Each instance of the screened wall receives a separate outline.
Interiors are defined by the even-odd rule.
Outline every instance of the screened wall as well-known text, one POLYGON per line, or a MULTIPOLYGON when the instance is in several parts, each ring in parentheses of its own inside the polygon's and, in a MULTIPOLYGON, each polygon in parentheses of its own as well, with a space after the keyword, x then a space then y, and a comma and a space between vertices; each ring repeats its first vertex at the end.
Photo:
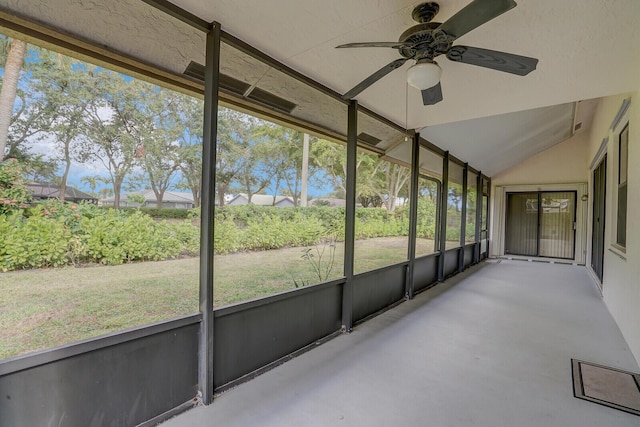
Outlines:
POLYGON ((478 193, 478 174, 468 170, 467 188, 466 211, 465 243, 472 243, 476 242, 477 213, 478 193))
POLYGON ((447 217, 446 246, 447 249, 455 248, 461 246, 461 241, 464 242, 464 235, 461 239, 463 216, 462 218, 463 202, 463 178, 464 168, 456 162, 449 161, 449 169, 447 193, 447 217))
MULTIPOLYGON (((0 336, 0 359, 18 356, 198 312, 200 229, 199 205, 202 153, 203 104, 201 99, 104 66, 46 48, 36 43, 26 43, 24 70, 19 73, 18 90, 9 131, 10 144, 0 168, 13 171, 16 203, 1 211, 2 234, 0 270, 0 284, 7 303, 0 312, 0 321, 14 332, 0 336), (167 204, 184 208, 166 208, 167 204)), ((24 41, 0 33, 1 41, 10 46, 24 41)))
MULTIPOLYGON (((0 390, 13 398, 0 400, 0 424, 15 425, 18 418, 32 425, 65 420, 83 426, 103 417, 123 426, 169 416, 198 402, 210 403, 214 395, 333 337, 479 261, 480 244, 457 250, 466 240, 463 224, 473 224, 468 169, 457 159, 414 134, 301 75, 214 26, 186 23, 185 16, 161 15, 173 31, 161 32, 145 19, 160 12, 141 2, 122 2, 116 9, 140 23, 140 28, 168 46, 167 58, 144 57, 146 39, 135 40, 130 46, 116 33, 109 50, 101 47, 108 35, 76 28, 81 41, 49 28, 44 34, 38 24, 2 17, 10 38, 25 32, 35 47, 40 36, 55 54, 72 52, 79 45, 92 47, 64 71, 103 77, 104 87, 124 89, 106 93, 90 110, 94 119, 76 141, 83 150, 100 140, 132 143, 120 156, 132 162, 124 175, 133 186, 150 187, 125 191, 134 203, 144 204, 138 189, 159 193, 190 193, 197 208, 174 219, 160 202, 155 212, 120 209, 115 199, 109 207, 66 205, 45 215, 46 203, 20 209, 35 209, 43 222, 68 214, 54 225, 72 228, 78 218, 92 234, 62 242, 67 246, 112 241, 117 232, 124 235, 100 260, 120 254, 121 267, 107 261, 61 272, 58 265, 28 268, 46 283, 35 292, 6 272, 1 277, 21 292, 3 293, 3 304, 23 308, 53 292, 45 313, 55 316, 68 314, 72 305, 79 306, 84 318, 51 322, 58 340, 42 340, 42 335, 20 332, 17 340, 35 338, 38 344, 15 350, 15 335, 2 335, 0 345, 10 349, 0 362, 0 390), (175 240, 186 245, 168 255, 158 251, 175 240), (98 293, 91 287, 110 279, 120 283, 98 293), (95 279, 92 284, 69 279, 82 271, 95 279), (157 251, 138 258, 131 255, 146 245, 157 251), (88 226, 101 218, 108 223, 107 231, 88 226), (142 234, 139 245, 126 246, 133 235, 142 234), (117 52, 126 51, 145 59, 145 63, 117 52), (54 372, 69 373, 61 386, 54 372), (188 49, 180 50, 180 41, 193 40, 188 49), (109 106, 117 106, 117 113, 104 113, 109 106), (131 217, 140 222, 121 227, 131 217), (44 404, 32 409, 34 399, 44 404), (135 405, 142 397, 148 405, 135 405), (100 138, 89 133, 100 129, 100 138)), ((110 155, 83 152, 74 157, 102 164, 110 155)), ((24 313, 14 313, 2 321, 13 331, 24 313)), ((28 315, 35 321, 43 317, 42 307, 35 304, 28 315)), ((51 81, 61 70, 43 69, 42 81, 51 81)), ((77 23, 60 16, 61 29, 74 29, 77 23)), ((115 192, 126 179, 102 186, 115 192)), ((90 190, 96 174, 83 181, 90 190)), ((21 214, 21 222, 35 217, 21 214)), ((38 9, 26 9, 36 17, 38 9)))

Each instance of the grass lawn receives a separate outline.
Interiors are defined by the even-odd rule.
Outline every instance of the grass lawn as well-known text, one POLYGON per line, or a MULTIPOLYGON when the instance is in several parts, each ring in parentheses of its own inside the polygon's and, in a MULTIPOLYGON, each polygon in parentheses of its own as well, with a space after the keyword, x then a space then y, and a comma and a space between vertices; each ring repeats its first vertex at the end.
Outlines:
MULTIPOLYGON (((198 312, 199 258, 166 261, 138 263, 115 266, 95 266, 76 268, 45 269, 0 273, 0 359, 60 345, 124 329, 198 312)), ((295 288, 295 282, 312 284, 320 281, 310 262, 302 258, 304 248, 297 247, 266 251, 215 256, 215 306, 222 306, 295 288)), ((407 237, 392 237, 356 241, 355 251, 355 272, 362 272, 405 260, 407 256, 407 237)), ((340 241, 335 251, 334 264, 328 279, 342 276, 344 247, 340 241)), ((433 252, 433 240, 418 239, 417 255, 433 252)), ((325 248, 322 266, 329 258, 329 248, 325 248)), ((315 260, 319 256, 312 247, 315 260)))

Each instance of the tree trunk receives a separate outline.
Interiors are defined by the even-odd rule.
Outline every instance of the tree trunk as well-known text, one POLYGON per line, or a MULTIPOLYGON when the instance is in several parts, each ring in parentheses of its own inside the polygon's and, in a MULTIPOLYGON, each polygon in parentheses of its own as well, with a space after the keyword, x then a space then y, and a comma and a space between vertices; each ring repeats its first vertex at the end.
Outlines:
POLYGON ((113 181, 114 191, 114 208, 117 209, 120 207, 120 195, 122 183, 122 180, 115 180, 113 181))
POLYGON ((194 201, 194 208, 199 208, 200 206, 200 191, 199 186, 197 187, 192 187, 191 189, 194 201))
POLYGON ((69 173, 71 165, 70 145, 71 141, 69 140, 72 138, 67 138, 64 142, 64 154, 65 168, 61 180, 59 188, 59 200, 63 203, 65 202, 67 183, 69 173))
POLYGON ((302 182, 301 191, 301 201, 300 199, 301 206, 306 207, 307 205, 307 186, 309 166, 309 134, 304 133, 303 142, 303 149, 301 178, 302 182))
POLYGON ((225 185, 221 184, 218 184, 218 206, 220 207, 224 207, 225 203, 224 197, 227 186, 225 183, 225 185))
POLYGON ((65 162, 65 169, 63 174, 61 180, 59 188, 59 200, 63 203, 65 202, 67 183, 68 176, 70 169, 71 165, 71 161, 67 158, 65 162))
POLYGON ((21 40, 13 39, 12 38, 5 65, 2 87, 0 91, 0 160, 4 159, 5 148, 7 143, 8 132, 11 122, 14 102, 16 97, 19 75, 23 65, 27 49, 27 43, 21 40))
POLYGON ((163 206, 163 201, 164 191, 155 191, 154 189, 154 192, 156 196, 156 207, 157 209, 161 209, 163 206))

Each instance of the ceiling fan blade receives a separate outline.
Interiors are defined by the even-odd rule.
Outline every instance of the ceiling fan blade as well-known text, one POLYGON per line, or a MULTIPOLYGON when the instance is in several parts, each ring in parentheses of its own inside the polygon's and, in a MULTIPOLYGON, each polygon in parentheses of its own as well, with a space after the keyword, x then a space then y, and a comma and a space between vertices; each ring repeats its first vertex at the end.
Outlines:
POLYGON ((352 48, 373 47, 386 47, 398 49, 407 48, 413 46, 413 43, 393 42, 357 42, 353 43, 349 43, 336 46, 336 48, 352 48))
POLYGON ((536 69, 538 59, 504 52, 465 46, 454 46, 446 54, 447 58, 453 61, 460 62, 523 76, 536 69))
POLYGON ((456 38, 458 38, 476 28, 504 13, 511 9, 517 5, 514 0, 474 0, 449 19, 440 25, 439 29, 456 38))
POLYGON ((442 91, 440 81, 438 84, 430 88, 421 91, 424 105, 433 105, 443 100, 442 91))
POLYGON ((352 99, 364 90, 392 71, 398 68, 404 64, 408 59, 406 58, 400 58, 386 65, 365 79, 341 97, 346 100, 352 99))

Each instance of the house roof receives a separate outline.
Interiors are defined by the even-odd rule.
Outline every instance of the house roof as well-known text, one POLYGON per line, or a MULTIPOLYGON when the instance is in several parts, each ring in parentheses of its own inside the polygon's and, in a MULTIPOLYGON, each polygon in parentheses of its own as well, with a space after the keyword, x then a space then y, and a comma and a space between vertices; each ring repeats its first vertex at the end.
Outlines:
MULTIPOLYGON (((288 200, 293 205, 293 199, 288 196, 275 196, 275 203, 274 200, 274 196, 271 195, 253 194, 251 198, 251 203, 256 205, 265 206, 271 206, 280 204, 288 200)), ((230 204, 237 200, 242 199, 248 200, 248 195, 245 193, 239 193, 229 201, 230 204)))
MULTIPOLYGON (((166 191, 163 196, 163 202, 168 203, 194 203, 194 201, 192 193, 170 191, 166 191)), ((123 201, 127 201, 129 195, 140 195, 144 196, 146 201, 155 203, 157 199, 155 193, 151 190, 143 190, 122 194, 119 200, 123 201)), ((106 198, 100 200, 103 202, 112 202, 116 199, 113 197, 106 198)))
MULTIPOLYGON (((391 158, 406 161, 402 154, 406 150, 402 128, 419 129, 422 135, 460 159, 489 174, 497 173, 519 163, 522 149, 534 154, 572 134, 581 101, 637 90, 640 71, 640 25, 640 3, 636 0, 539 0, 519 2, 518 6, 461 37, 455 44, 503 51, 539 58, 537 70, 523 77, 450 61, 443 57, 436 58, 442 69, 443 101, 432 106, 423 106, 418 91, 406 86, 406 72, 411 60, 355 97, 360 104, 390 120, 395 126, 386 126, 363 113, 359 114, 359 130, 379 140, 375 147, 391 158), (494 133, 491 141, 477 141, 477 131, 507 126, 515 113, 519 114, 516 141, 511 133, 494 133), (474 154, 503 151, 502 159, 489 158, 478 164, 474 154), (559 121, 553 126, 547 126, 545 117, 558 113, 559 121), (543 129, 529 139, 528 127, 543 129), (455 127, 456 133, 445 132, 455 127)), ((370 74, 399 57, 395 50, 386 48, 334 49, 339 44, 361 41, 396 41, 401 33, 415 23, 410 16, 417 0, 326 0, 279 0, 275 2, 252 0, 172 0, 173 4, 194 15, 194 26, 153 9, 153 0, 104 0, 99 3, 57 0, 54 7, 48 0, 32 0, 28 2, 11 2, 3 8, 136 58, 180 76, 191 62, 204 64, 205 40, 204 23, 219 21, 224 32, 255 47, 266 54, 334 91, 332 95, 315 90, 282 72, 277 67, 252 57, 233 43, 223 43, 221 50, 221 71, 243 87, 260 89, 294 104, 292 115, 338 135, 346 135, 346 106, 338 97, 370 74)), ((442 23, 468 4, 471 0, 439 0, 440 10, 435 20, 442 23)))
MULTIPOLYGON (((32 192, 32 196, 36 198, 59 198, 60 194, 59 186, 51 184, 44 184, 33 183, 27 184, 27 188, 32 192)), ((67 186, 65 190, 65 199, 72 200, 96 200, 98 199, 73 187, 67 186)))

